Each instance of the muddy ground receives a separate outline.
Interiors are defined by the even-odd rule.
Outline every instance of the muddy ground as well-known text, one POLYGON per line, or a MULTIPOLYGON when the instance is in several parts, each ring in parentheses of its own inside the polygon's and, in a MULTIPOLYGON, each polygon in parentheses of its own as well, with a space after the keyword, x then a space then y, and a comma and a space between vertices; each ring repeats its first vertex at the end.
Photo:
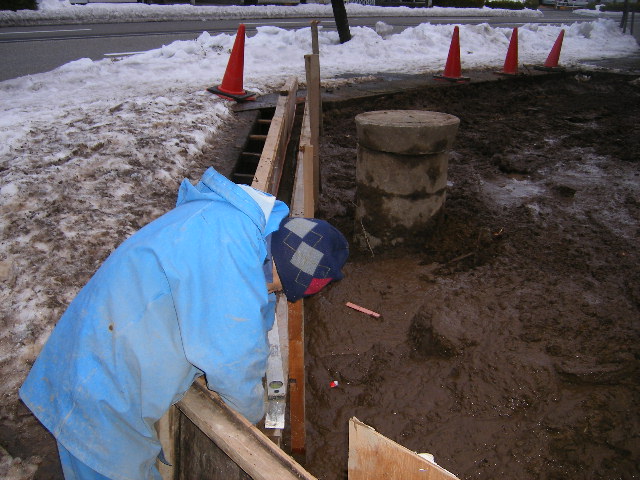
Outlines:
MULTIPOLYGON (((307 303, 307 469, 323 480, 346 478, 348 418, 355 416, 413 451, 433 453, 437 462, 462 478, 564 479, 627 479, 640 477, 639 367, 640 279, 637 244, 640 231, 640 87, 630 83, 635 77, 597 73, 579 76, 573 73, 549 78, 527 78, 434 88, 326 108, 322 151, 324 183, 319 215, 332 221, 351 238, 353 231, 356 143, 354 115, 367 110, 416 108, 441 111, 459 116, 462 122, 450 161, 448 196, 440 227, 419 242, 419 248, 390 251, 354 251, 346 269, 347 277, 307 303), (343 307, 347 300, 383 313, 378 321, 343 307), (339 380, 339 387, 329 388, 331 380, 339 380)), ((20 472, 10 478, 52 480, 61 479, 54 440, 19 403, 0 436, 20 472)), ((226 173, 230 156, 224 148, 214 146, 190 170, 199 172, 211 164, 226 173)), ((169 209, 175 200, 174 189, 161 189, 166 193, 160 205, 169 209)), ((89 276, 88 266, 68 283, 80 286, 89 276)), ((225 133, 232 137, 241 129, 232 121, 225 133)))
POLYGON ((631 76, 574 72, 560 75, 425 89, 365 101, 326 112, 321 153, 324 187, 318 216, 329 219, 350 237, 354 234, 355 166, 357 142, 354 118, 360 112, 384 109, 423 109, 450 113, 462 119, 450 160, 448 194, 439 228, 419 240, 417 248, 388 251, 353 251, 344 279, 307 302, 307 469, 326 480, 347 478, 348 420, 354 416, 413 451, 433 453, 436 462, 463 479, 628 479, 640 477, 640 274, 638 244, 640 233, 640 87, 631 76), (344 307, 347 300, 382 313, 380 321, 344 307))

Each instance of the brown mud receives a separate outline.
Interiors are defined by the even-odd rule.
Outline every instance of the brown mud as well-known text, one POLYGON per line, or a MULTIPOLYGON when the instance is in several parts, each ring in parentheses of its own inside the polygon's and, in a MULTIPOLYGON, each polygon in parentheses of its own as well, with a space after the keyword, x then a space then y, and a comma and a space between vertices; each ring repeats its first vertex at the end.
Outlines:
POLYGON ((382 251, 354 250, 345 271, 347 276, 307 302, 306 338, 307 390, 307 469, 322 480, 346 479, 349 418, 354 416, 413 451, 434 453, 436 462, 462 479, 628 479, 640 477, 640 254, 640 87, 632 76, 598 73, 574 73, 460 85, 452 88, 433 87, 363 101, 326 111, 321 151, 323 189, 318 216, 330 220, 351 239, 354 233, 356 135, 354 117, 361 112, 386 109, 424 109, 454 114, 462 120, 449 164, 447 199, 437 228, 418 242, 420 247, 382 251), (377 320, 344 306, 349 301, 383 314, 377 320))
MULTIPOLYGON (((462 478, 571 479, 628 479, 640 477, 640 342, 640 277, 638 245, 640 234, 640 87, 629 82, 636 77, 600 73, 514 79, 448 87, 433 87, 376 99, 337 103, 325 116, 322 156, 323 192, 318 216, 331 220, 351 238, 354 232, 356 134, 353 118, 360 112, 381 109, 428 109, 457 115, 462 121, 450 160, 448 197, 437 229, 416 248, 391 251, 353 251, 343 279, 307 302, 307 469, 322 480, 346 479, 348 418, 355 416, 411 450, 433 453, 437 462, 462 478), (382 313, 380 321, 343 307, 347 300, 382 313)), ((0 443, 17 465, 25 459, 24 479, 58 480, 62 479, 54 440, 36 421, 20 401, 0 431, 0 443)), ((236 143, 225 141, 211 147, 192 170, 199 172, 211 164, 228 175, 236 143)), ((108 246, 101 246, 74 268, 82 272, 65 283, 82 285, 108 246)), ((243 144, 239 133, 247 119, 231 118, 221 135, 243 144)), ((174 190, 159 187, 165 195, 155 203, 169 209, 175 200, 174 190)), ((145 210, 134 229, 146 223, 149 210, 145 210)))

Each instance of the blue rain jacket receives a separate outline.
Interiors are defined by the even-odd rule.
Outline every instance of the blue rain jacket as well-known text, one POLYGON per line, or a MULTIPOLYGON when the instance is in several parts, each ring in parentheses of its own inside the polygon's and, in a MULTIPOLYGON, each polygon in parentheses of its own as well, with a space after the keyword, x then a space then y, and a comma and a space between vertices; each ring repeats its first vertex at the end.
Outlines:
POLYGON ((267 292, 271 264, 267 238, 289 212, 286 204, 276 201, 268 217, 252 195, 212 169, 208 169, 196 187, 186 180, 180 186, 176 208, 144 227, 120 245, 109 257, 72 302, 56 326, 20 390, 20 397, 44 425, 76 458, 103 475, 118 480, 151 478, 156 458, 161 449, 153 424, 181 397, 196 377, 205 374, 209 388, 219 393, 226 403, 255 423, 262 419, 264 407, 262 379, 265 373, 268 352, 267 333, 274 321, 274 295, 267 292))

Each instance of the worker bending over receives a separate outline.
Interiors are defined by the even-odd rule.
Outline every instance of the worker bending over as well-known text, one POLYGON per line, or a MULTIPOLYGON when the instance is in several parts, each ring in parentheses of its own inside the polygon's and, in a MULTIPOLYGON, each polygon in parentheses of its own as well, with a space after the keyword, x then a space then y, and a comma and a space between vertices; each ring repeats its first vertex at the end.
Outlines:
POLYGON ((100 479, 121 480, 161 478, 154 463, 162 451, 154 426, 171 405, 179 401, 197 376, 205 375, 208 388, 218 393, 227 404, 255 424, 264 416, 264 391, 262 382, 269 350, 267 334, 274 322, 275 296, 272 292, 281 288, 290 302, 315 293, 343 275, 341 270, 348 256, 348 244, 340 232, 323 220, 288 217, 288 207, 274 197, 247 186, 236 185, 210 167, 195 187, 185 179, 179 188, 177 206, 130 237, 112 253, 76 297, 60 319, 20 390, 22 400, 57 440, 65 479, 100 479))

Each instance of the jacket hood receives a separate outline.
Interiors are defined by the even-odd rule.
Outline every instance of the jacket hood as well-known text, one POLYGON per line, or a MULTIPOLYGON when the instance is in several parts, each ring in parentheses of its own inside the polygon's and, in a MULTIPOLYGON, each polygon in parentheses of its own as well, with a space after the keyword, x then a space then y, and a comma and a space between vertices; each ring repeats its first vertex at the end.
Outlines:
POLYGON ((278 228, 281 220, 288 215, 289 209, 283 202, 276 200, 269 216, 265 218, 265 213, 259 204, 259 199, 251 198, 255 195, 262 195, 268 197, 272 195, 253 189, 255 193, 251 194, 210 167, 205 172, 199 182, 194 187, 188 179, 184 179, 179 188, 176 206, 193 201, 210 201, 224 199, 249 216, 256 226, 267 236, 278 228))

